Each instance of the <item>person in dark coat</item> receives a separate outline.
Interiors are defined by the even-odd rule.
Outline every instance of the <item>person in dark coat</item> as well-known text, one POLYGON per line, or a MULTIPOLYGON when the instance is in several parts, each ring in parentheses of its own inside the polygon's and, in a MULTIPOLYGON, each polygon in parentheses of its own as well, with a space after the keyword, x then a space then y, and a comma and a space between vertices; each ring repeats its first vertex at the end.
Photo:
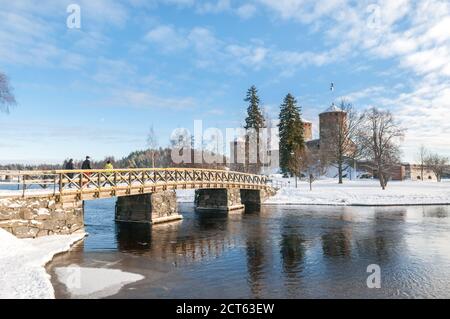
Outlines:
MULTIPOLYGON (((64 168, 66 170, 74 170, 74 166, 73 159, 69 159, 69 160, 66 164, 64 168)), ((73 173, 71 173, 67 174, 68 177, 72 179, 74 175, 73 173)))
MULTIPOLYGON (((90 170, 92 169, 91 164, 90 157, 88 156, 87 155, 85 161, 83 161, 81 169, 84 170, 90 170)), ((88 177, 90 176, 90 173, 81 173, 88 177)), ((83 181, 81 187, 89 183, 83 181)), ((89 185, 88 186, 89 188, 89 185)))
MULTIPOLYGON (((74 166, 73 159, 69 159, 65 164, 64 166, 64 170, 74 170, 74 166)), ((68 184, 70 189, 72 186, 72 181, 70 181, 74 178, 74 174, 72 173, 66 173, 68 180, 69 178, 69 183, 63 183, 63 187, 68 184)))
POLYGON ((89 155, 88 157, 87 155, 85 161, 83 161, 81 169, 85 170, 89 170, 93 168, 91 168, 91 163, 89 155))

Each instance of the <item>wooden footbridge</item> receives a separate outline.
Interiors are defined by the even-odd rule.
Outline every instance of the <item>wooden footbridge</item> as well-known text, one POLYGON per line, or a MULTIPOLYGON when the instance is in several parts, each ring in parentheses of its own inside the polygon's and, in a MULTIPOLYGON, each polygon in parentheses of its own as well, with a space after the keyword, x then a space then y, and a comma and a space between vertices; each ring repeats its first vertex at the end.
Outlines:
POLYGON ((41 171, 0 171, 0 177, 12 184, 17 184, 17 192, 10 192, 7 197, 53 197, 58 201, 65 202, 79 200, 90 200, 94 199, 135 195, 153 193, 161 191, 184 189, 233 189, 266 190, 270 188, 266 176, 221 170, 184 168, 157 168, 153 169, 124 169, 102 170, 63 170, 41 171))
POLYGON ((274 192, 265 176, 221 170, 185 168, 159 168, 155 169, 72 170, 0 172, 0 184, 15 184, 15 190, 10 186, 8 191, 0 190, 0 226, 20 237, 33 237, 57 233, 62 234, 72 233, 84 226, 84 201, 117 197, 115 212, 115 221, 122 222, 159 223, 182 219, 182 215, 178 213, 177 199, 175 190, 195 189, 195 208, 199 211, 224 212, 240 211, 248 205, 259 205, 274 192))

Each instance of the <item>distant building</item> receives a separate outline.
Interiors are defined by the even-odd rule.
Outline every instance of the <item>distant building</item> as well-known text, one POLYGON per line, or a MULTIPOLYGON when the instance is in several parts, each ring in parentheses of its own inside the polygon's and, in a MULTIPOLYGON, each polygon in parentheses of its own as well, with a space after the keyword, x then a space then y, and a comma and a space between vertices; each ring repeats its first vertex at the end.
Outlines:
MULTIPOLYGON (((417 181, 421 181, 421 166, 416 164, 403 163, 393 166, 390 170, 390 180, 399 181, 408 180, 417 181)), ((358 169, 367 171, 373 178, 378 178, 378 173, 376 169, 371 169, 370 163, 364 162, 358 162, 358 169)), ((437 181, 436 175, 433 171, 425 167, 424 166, 423 177, 424 181, 437 181)))
MULTIPOLYGON (((407 177, 406 170, 406 166, 403 164, 393 165, 388 171, 389 175, 389 180, 394 181, 403 181, 408 178, 407 177)), ((378 178, 378 170, 371 165, 371 163, 365 162, 358 162, 358 166, 359 170, 363 170, 370 174, 373 178, 378 178)))
POLYGON ((307 120, 302 120, 303 124, 303 128, 304 132, 303 131, 304 137, 305 142, 313 140, 312 139, 312 122, 306 121, 307 120))
MULTIPOLYGON (((405 179, 411 180, 415 181, 422 180, 422 172, 421 165, 413 164, 404 164, 406 173, 405 175, 405 179)), ((430 169, 426 167, 424 167, 423 172, 423 180, 426 181, 437 181, 437 178, 434 172, 430 169)))

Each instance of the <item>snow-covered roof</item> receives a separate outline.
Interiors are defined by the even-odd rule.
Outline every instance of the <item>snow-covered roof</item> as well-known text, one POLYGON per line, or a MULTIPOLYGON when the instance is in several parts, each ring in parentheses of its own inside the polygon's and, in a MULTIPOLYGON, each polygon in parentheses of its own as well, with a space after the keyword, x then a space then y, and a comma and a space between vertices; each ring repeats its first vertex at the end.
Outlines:
POLYGON ((312 122, 308 120, 304 119, 302 119, 303 124, 304 123, 307 123, 312 124, 312 122))
POLYGON ((333 103, 332 105, 323 112, 321 113, 337 112, 344 112, 344 111, 333 103))

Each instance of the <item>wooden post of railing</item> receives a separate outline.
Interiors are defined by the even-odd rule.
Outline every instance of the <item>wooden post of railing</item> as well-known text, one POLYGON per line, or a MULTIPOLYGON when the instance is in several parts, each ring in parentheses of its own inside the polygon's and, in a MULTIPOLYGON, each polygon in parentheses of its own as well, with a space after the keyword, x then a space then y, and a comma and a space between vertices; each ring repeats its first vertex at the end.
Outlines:
POLYGON ((56 179, 56 175, 54 175, 53 182, 53 196, 57 195, 56 194, 56 183, 57 183, 56 179))
POLYGON ((25 181, 25 175, 22 176, 23 190, 22 197, 25 197, 26 184, 25 181))
POLYGON ((132 175, 130 171, 129 173, 129 182, 128 180, 129 185, 128 186, 131 193, 132 181, 132 175))
POLYGON ((80 183, 79 188, 80 186, 80 196, 81 196, 83 188, 83 174, 85 174, 81 172, 80 174, 80 178, 79 183, 80 183))
MULTIPOLYGON (((62 173, 57 174, 59 175, 59 194, 62 195, 63 189, 63 177, 64 177, 62 173)), ((56 176, 55 177, 56 179, 56 176)))

